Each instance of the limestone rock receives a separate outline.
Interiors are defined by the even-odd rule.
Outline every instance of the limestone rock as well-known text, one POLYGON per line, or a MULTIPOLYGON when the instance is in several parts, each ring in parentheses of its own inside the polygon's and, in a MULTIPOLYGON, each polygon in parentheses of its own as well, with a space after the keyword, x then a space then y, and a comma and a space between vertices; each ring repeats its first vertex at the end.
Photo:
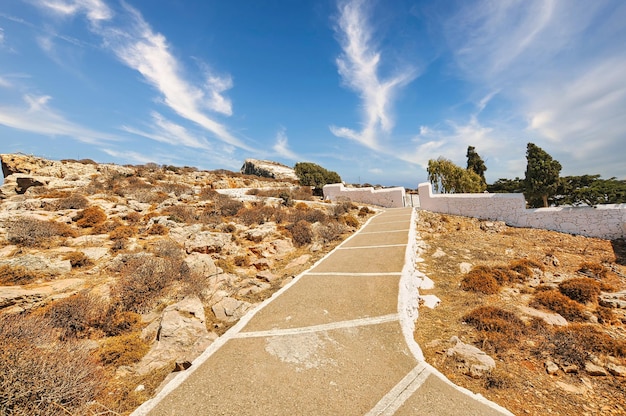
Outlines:
POLYGON ((229 322, 234 322, 241 318, 252 306, 250 303, 238 300, 231 297, 225 297, 221 300, 212 306, 212 310, 218 320, 229 322))
POLYGON ((568 374, 575 374, 579 372, 579 368, 577 365, 568 363, 565 363, 561 365, 561 367, 564 372, 568 374))
POLYGON ((626 377, 626 367, 624 366, 617 365, 612 363, 609 363, 606 367, 610 374, 620 377, 626 377))
POLYGON ((272 283, 280 279, 280 275, 275 274, 270 271, 262 271, 258 273, 257 273, 256 277, 259 279, 264 280, 269 283, 272 283))
POLYGON ((292 268, 300 267, 306 264, 309 260, 311 256, 306 254, 301 256, 300 256, 290 262, 285 266, 285 270, 294 269, 292 268))
POLYGON ((293 169, 287 166, 275 162, 263 160, 251 159, 246 159, 240 171, 243 174, 279 179, 298 180, 298 178, 293 169))
POLYGON ((244 234, 247 239, 254 242, 260 242, 265 239, 275 234, 276 232, 276 224, 272 222, 267 222, 257 227, 247 230, 244 234))
POLYGON ((616 292, 610 293, 602 292, 599 298, 599 302, 601 306, 613 308, 626 309, 626 291, 616 292))
POLYGON ((506 224, 502 221, 481 221, 480 224, 480 229, 487 232, 492 233, 498 233, 502 231, 506 228, 506 224))
POLYGON ((9 312, 20 312, 25 310, 29 310, 36 306, 40 306, 45 303, 50 299, 73 294, 78 292, 84 286, 84 279, 66 279, 43 283, 34 287, 25 288, 21 286, 0 286, 0 309, 9 312))
POLYGON ((201 253, 194 252, 187 256, 184 261, 189 268, 190 272, 198 275, 207 277, 218 273, 218 269, 210 255, 201 253))
POLYGON ((587 361, 586 363, 585 361, 585 370, 589 375, 594 376, 606 376, 608 375, 607 370, 602 367, 591 362, 587 361))
POLYGON ((216 336, 210 334, 206 328, 204 311, 202 303, 196 296, 190 296, 177 303, 169 306, 163 311, 157 335, 156 342, 149 351, 136 366, 137 374, 146 374, 155 369, 161 368, 174 361, 184 369, 215 340, 216 336))
POLYGON ((230 234, 224 233, 219 233, 203 231, 192 235, 186 240, 184 246, 187 253, 195 252, 204 254, 219 253, 230 243, 232 238, 230 234))
POLYGON ((446 351, 447 356, 454 358, 459 363, 458 368, 465 374, 475 378, 479 378, 494 369, 496 364, 494 359, 476 347, 463 343, 458 337, 454 336, 449 341, 455 345, 446 351))
POLYGON ((568 321, 563 317, 559 314, 555 313, 546 312, 530 307, 522 306, 518 308, 526 315, 540 318, 545 322, 550 325, 561 326, 568 326, 568 321))
POLYGON ((68 260, 63 260, 53 259, 41 256, 28 254, 22 256, 4 260, 0 260, 0 266, 7 265, 13 267, 22 267, 33 272, 43 273, 49 275, 63 275, 71 272, 71 262, 68 260))
POLYGON ((470 272, 473 266, 471 263, 463 262, 459 264, 460 273, 461 272, 462 274, 466 274, 470 272))
POLYGON ((554 361, 548 360, 543 364, 546 370, 546 372, 550 375, 555 375, 557 372, 558 374, 559 369, 558 365, 553 362, 554 361))

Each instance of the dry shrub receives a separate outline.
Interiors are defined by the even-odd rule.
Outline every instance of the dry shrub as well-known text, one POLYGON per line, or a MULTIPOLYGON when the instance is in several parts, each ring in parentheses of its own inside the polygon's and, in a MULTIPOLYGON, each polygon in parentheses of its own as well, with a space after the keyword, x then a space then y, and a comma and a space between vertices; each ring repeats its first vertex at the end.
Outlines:
POLYGON ((302 202, 297 202, 299 203, 295 204, 294 209, 302 211, 306 211, 310 209, 310 208, 306 203, 302 202))
POLYGON ((48 320, 40 316, 6 315, 0 321, 0 415, 47 415, 88 414, 88 405, 100 394, 104 386, 105 376, 87 349, 77 342, 60 342, 48 320))
POLYGON ((211 208, 213 215, 225 217, 231 217, 237 215, 239 211, 244 207, 243 203, 228 196, 217 193, 216 192, 217 196, 213 199, 213 203, 211 208))
POLYGON ((91 206, 80 211, 75 219, 77 225, 83 228, 92 227, 106 222, 107 216, 103 209, 98 206, 91 206))
POLYGON ((336 219, 338 219, 343 215, 354 209, 358 209, 358 206, 349 201, 346 201, 338 203, 332 207, 332 216, 336 219))
POLYGON ((5 223, 7 230, 7 239, 10 243, 23 246, 36 247, 44 245, 50 241, 54 237, 72 237, 76 236, 76 232, 68 225, 64 223, 59 223, 52 220, 48 221, 25 217, 21 217, 16 219, 10 220, 5 223))
POLYGON ((598 278, 602 278, 606 276, 607 270, 601 263, 584 262, 580 264, 578 271, 579 272, 588 276, 598 278))
POLYGON ((606 307, 598 306, 595 312, 599 323, 609 325, 614 324, 618 324, 621 322, 617 316, 611 308, 606 307))
POLYGON ((169 219, 178 223, 182 223, 191 224, 197 221, 196 210, 192 207, 181 205, 174 205, 165 208, 161 211, 162 215, 168 215, 169 219))
POLYGON ((311 243, 313 238, 313 233, 310 225, 307 221, 301 220, 296 223, 289 226, 287 228, 291 234, 294 245, 300 247, 311 243))
POLYGON ((109 234, 109 238, 112 240, 123 240, 132 237, 137 234, 137 228, 133 226, 121 225, 112 230, 109 234))
POLYGON ((139 330, 141 328, 142 322, 141 316, 137 313, 133 312, 116 310, 112 308, 109 308, 106 315, 99 322, 95 322, 94 326, 100 330, 107 336, 118 336, 122 334, 139 330))
POLYGON ((519 274, 522 282, 533 276, 533 269, 537 269, 542 271, 545 269, 543 264, 537 262, 529 259, 519 259, 511 262, 509 265, 509 269, 519 274))
POLYGON ((357 218, 356 218, 352 215, 345 215, 341 217, 341 221, 346 225, 353 228, 357 228, 361 225, 360 224, 357 218))
POLYGON ((276 212, 281 210, 279 208, 268 206, 263 206, 259 207, 244 208, 240 209, 237 214, 237 219, 247 226, 255 225, 259 225, 272 220, 274 217, 276 212))
POLYGON ((156 301, 161 297, 164 290, 172 281, 184 279, 188 271, 180 258, 159 257, 143 255, 130 257, 121 271, 121 276, 112 290, 112 298, 114 302, 121 310, 141 313, 150 310, 156 301))
POLYGON ((69 260, 72 267, 84 267, 92 265, 93 261, 87 256, 83 252, 77 251, 67 253, 64 257, 65 260, 69 260))
POLYGON ((234 265, 238 267, 245 267, 249 266, 250 263, 248 257, 244 255, 237 255, 239 256, 235 256, 233 260, 234 265))
POLYGON ((358 214, 359 217, 364 217, 374 212, 368 208, 369 207, 364 206, 360 208, 358 214))
POLYGON ((162 224, 156 223, 155 223, 147 230, 147 234, 152 235, 166 235, 170 232, 169 231, 168 227, 162 224))
POLYGON ((173 194, 177 197, 187 194, 191 194, 192 190, 191 186, 183 183, 169 182, 162 182, 158 184, 158 188, 165 193, 169 194, 173 194))
POLYGON ((84 337, 89 335, 89 330, 97 325, 106 314, 106 306, 102 299, 93 295, 81 292, 66 298, 58 300, 46 306, 43 312, 44 316, 49 319, 51 325, 62 330, 61 339, 76 338, 84 337))
POLYGON ((155 243, 151 250, 155 255, 155 256, 165 258, 174 259, 178 260, 182 259, 183 253, 182 247, 175 241, 171 239, 162 239, 155 243))
POLYGON ((559 327, 549 334, 548 338, 545 343, 541 348, 550 352, 552 356, 558 357, 561 361, 576 364, 582 367, 589 358, 590 353, 599 354, 606 354, 617 357, 626 357, 626 343, 624 340, 614 339, 601 329, 594 325, 590 324, 573 324, 566 327, 559 327))
POLYGON ((480 333, 479 340, 482 344, 482 347, 497 352, 506 351, 512 342, 515 342, 525 331, 525 325, 521 319, 514 313, 492 306, 481 306, 468 313, 462 318, 464 322, 475 327, 480 333))
POLYGON ((530 306, 535 307, 544 307, 559 314, 569 321, 583 321, 586 319, 583 306, 577 302, 572 300, 558 291, 554 290, 545 290, 535 294, 530 306))
POLYGON ((216 260, 215 265, 219 268, 225 273, 236 273, 236 271, 234 263, 227 260, 228 259, 221 258, 216 260))
POLYGON ((489 268, 483 267, 475 267, 470 272, 465 275, 461 281, 461 289, 465 291, 470 291, 488 294, 497 294, 500 290, 500 285, 489 268))
POLYGON ((601 284, 592 278, 582 277, 584 278, 574 278, 563 281, 559 285, 559 291, 569 298, 583 304, 590 302, 596 302, 601 290, 601 284))
POLYGON ((73 193, 66 197, 58 199, 54 205, 55 209, 58 210, 79 209, 83 209, 87 207, 89 203, 88 199, 83 196, 79 194, 73 193))
POLYGON ((39 279, 47 277, 48 276, 38 271, 34 271, 21 266, 2 265, 0 268, 0 285, 23 285, 31 283, 39 279))
POLYGON ((140 331, 108 338, 104 341, 98 353, 99 358, 103 364, 118 367, 124 365, 129 365, 138 362, 148 351, 150 347, 148 343, 142 339, 140 331))
POLYGON ((137 212, 133 211, 128 213, 122 218, 130 224, 137 224, 141 222, 142 216, 137 212))
POLYGON ((309 209, 305 210, 297 210, 293 211, 291 217, 291 221, 295 223, 303 220, 312 224, 317 222, 324 223, 328 221, 328 215, 321 210, 317 209, 309 209))
POLYGON ((345 231, 345 227, 337 221, 330 221, 330 222, 317 228, 318 235, 324 243, 328 243, 334 241, 341 240, 342 236, 345 231))

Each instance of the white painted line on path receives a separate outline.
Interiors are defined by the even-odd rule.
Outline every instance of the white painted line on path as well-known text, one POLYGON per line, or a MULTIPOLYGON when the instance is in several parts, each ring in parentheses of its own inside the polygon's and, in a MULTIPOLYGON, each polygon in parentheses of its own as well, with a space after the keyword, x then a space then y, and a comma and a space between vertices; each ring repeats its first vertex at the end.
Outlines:
POLYGON ((358 327, 363 326, 376 325, 400 320, 398 314, 390 314, 381 316, 368 318, 363 318, 352 320, 335 322, 331 323, 304 327, 281 329, 276 329, 264 331, 244 332, 237 333, 233 338, 253 338, 278 336, 295 335, 333 330, 358 327))
POLYGON ((398 229, 394 230, 382 231, 361 232, 360 235, 367 234, 384 234, 396 232, 401 232, 405 233, 409 231, 409 228, 404 228, 406 229, 398 229))
POLYGON ((387 245, 378 245, 368 246, 348 247, 341 247, 340 250, 347 250, 364 249, 377 248, 398 247, 404 247, 408 245, 406 244, 389 244, 387 245))
POLYGON ((310 275, 335 276, 357 276, 355 277, 362 276, 400 276, 402 272, 382 272, 362 273, 340 272, 308 272, 305 274, 310 275))
POLYGON ((382 398, 365 416, 392 416, 419 388, 423 384, 430 374, 429 367, 423 362, 421 362, 382 398))

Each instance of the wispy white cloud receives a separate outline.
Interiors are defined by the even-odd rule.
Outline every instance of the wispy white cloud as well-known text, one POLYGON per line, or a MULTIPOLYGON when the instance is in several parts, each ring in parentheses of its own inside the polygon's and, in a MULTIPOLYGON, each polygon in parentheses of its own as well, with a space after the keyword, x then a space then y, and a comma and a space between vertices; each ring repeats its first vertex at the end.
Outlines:
POLYGON ((127 150, 120 151, 108 148, 102 148, 101 150, 105 153, 113 157, 117 160, 125 161, 129 163, 135 164, 160 163, 161 161, 149 155, 127 150))
POLYGON ((408 67, 401 69, 395 74, 383 80, 379 74, 381 59, 381 54, 372 39, 373 35, 373 27, 369 21, 366 8, 369 4, 362 0, 343 1, 339 5, 339 14, 337 33, 343 52, 336 60, 339 72, 345 85, 360 95, 362 101, 363 113, 363 125, 361 131, 357 131, 344 127, 330 126, 331 132, 337 136, 357 141, 366 146, 373 149, 379 149, 381 136, 389 134, 394 126, 392 107, 395 96, 399 89, 413 80, 417 75, 415 68, 408 67))
POLYGON ((123 126, 121 130, 137 135, 142 136, 160 142, 170 144, 174 146, 185 146, 193 148, 209 150, 212 147, 206 139, 195 136, 191 133, 186 128, 167 119, 157 112, 153 112, 151 115, 153 123, 151 124, 150 131, 141 130, 130 126, 123 126))
POLYGON ((183 66, 173 54, 165 36, 153 30, 138 11, 126 3, 122 3, 123 13, 118 13, 115 20, 112 10, 100 0, 43 0, 38 5, 61 15, 70 16, 84 13, 92 24, 90 29, 102 37, 105 46, 109 48, 121 62, 140 73, 146 82, 152 86, 161 94, 162 102, 181 117, 197 124, 228 144, 242 149, 253 150, 230 132, 226 126, 207 114, 207 110, 228 116, 232 115, 232 103, 223 93, 233 87, 232 79, 229 75, 220 76, 209 70, 207 66, 203 68, 206 75, 202 82, 195 83, 185 77, 183 66))
POLYGON ((114 141, 120 139, 113 135, 92 130, 70 121, 49 106, 51 96, 39 96, 25 95, 23 99, 26 105, 21 107, 17 106, 12 106, 8 107, 0 106, 0 124, 9 127, 21 130, 48 136, 59 136, 70 137, 82 142, 94 144, 101 143, 105 141, 114 141))
POLYGON ((283 127, 278 131, 276 135, 276 140, 273 149, 278 155, 287 159, 292 160, 297 160, 302 159, 295 153, 289 149, 288 142, 288 138, 286 133, 286 129, 283 127))

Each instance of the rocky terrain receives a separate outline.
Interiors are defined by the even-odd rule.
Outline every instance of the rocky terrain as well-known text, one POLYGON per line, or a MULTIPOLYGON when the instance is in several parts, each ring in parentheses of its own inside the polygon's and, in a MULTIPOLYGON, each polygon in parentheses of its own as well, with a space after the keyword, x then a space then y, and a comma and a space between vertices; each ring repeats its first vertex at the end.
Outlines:
POLYGON ((611 241, 542 230, 507 227, 504 223, 420 211, 419 231, 422 261, 417 267, 434 281, 432 290, 420 290, 421 295, 436 295, 441 301, 435 309, 420 308, 415 334, 427 360, 457 384, 479 393, 519 415, 589 415, 626 415, 626 243, 622 240, 611 241))
POLYGON ((346 202, 336 204, 313 200, 310 188, 299 187, 292 179, 271 179, 225 171, 200 171, 194 168, 155 165, 127 166, 80 161, 54 161, 23 155, 1 155, 4 183, 0 188, 0 385, 0 414, 125 414, 152 395, 172 372, 186 370, 200 353, 247 312, 356 230, 375 211, 346 202))

